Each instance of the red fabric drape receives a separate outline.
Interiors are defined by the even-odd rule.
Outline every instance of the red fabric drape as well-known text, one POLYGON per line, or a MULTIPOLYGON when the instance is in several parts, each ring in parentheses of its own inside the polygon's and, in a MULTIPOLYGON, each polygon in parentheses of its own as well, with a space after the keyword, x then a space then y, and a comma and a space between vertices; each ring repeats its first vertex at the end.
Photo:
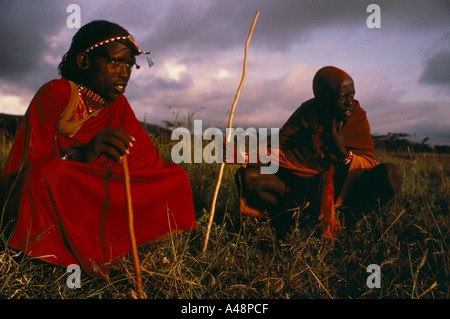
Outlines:
MULTIPOLYGON (((327 146, 330 142, 332 117, 316 103, 315 99, 311 99, 300 106, 292 115, 280 130, 279 149, 270 149, 271 166, 277 164, 280 169, 304 178, 308 178, 320 175, 319 195, 316 199, 319 203, 319 214, 322 226, 323 236, 334 240, 336 231, 340 227, 335 210, 343 201, 352 182, 360 175, 363 170, 371 168, 378 164, 374 154, 374 147, 370 132, 370 127, 365 112, 357 102, 351 115, 345 123, 343 132, 347 149, 352 151, 353 159, 350 165, 346 179, 336 201, 335 196, 334 173, 338 164, 334 164, 329 158, 330 151, 327 146)), ((241 199, 241 212, 258 215, 257 211, 247 206, 245 199, 241 199)))
POLYGON ((146 243, 172 231, 192 229, 196 227, 191 189, 188 177, 184 170, 176 164, 164 162, 132 110, 125 96, 105 107, 99 114, 87 120, 73 136, 59 132, 59 123, 62 113, 72 97, 68 80, 60 79, 45 84, 35 95, 20 126, 4 169, 3 174, 20 171, 17 183, 11 182, 16 200, 10 200, 6 205, 7 215, 15 217, 16 225, 9 240, 9 245, 48 262, 64 266, 74 263, 81 264, 89 273, 94 270, 92 265, 103 265, 123 256, 130 251, 127 228, 125 198, 120 167, 103 156, 91 165, 63 160, 59 157, 70 151, 71 146, 88 142, 100 129, 122 127, 136 138, 128 158, 131 181, 136 238, 138 244, 146 243))

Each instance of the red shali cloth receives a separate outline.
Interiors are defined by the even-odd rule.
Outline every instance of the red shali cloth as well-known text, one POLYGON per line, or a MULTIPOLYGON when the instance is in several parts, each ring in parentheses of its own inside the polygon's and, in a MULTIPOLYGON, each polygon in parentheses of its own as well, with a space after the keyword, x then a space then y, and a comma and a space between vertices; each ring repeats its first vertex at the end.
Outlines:
MULTIPOLYGON (((374 154, 374 147, 366 114, 357 101, 351 115, 344 125, 343 130, 346 148, 354 154, 350 165, 346 179, 336 199, 335 193, 334 176, 337 164, 330 163, 329 157, 332 153, 327 147, 330 143, 332 118, 327 113, 320 109, 314 98, 302 104, 292 115, 280 130, 280 149, 270 149, 271 165, 278 164, 280 168, 300 177, 307 178, 320 175, 320 182, 317 200, 319 204, 319 213, 324 237, 334 240, 336 231, 340 226, 335 212, 336 208, 342 204, 352 183, 365 170, 377 166, 378 162, 374 154)), ((246 206, 246 202, 241 200, 241 211, 250 213, 254 215, 259 215, 255 210, 246 206)))
POLYGON ((35 95, 20 126, 3 173, 21 171, 13 189, 16 200, 10 200, 7 204, 7 215, 15 217, 17 223, 9 240, 9 245, 50 263, 61 265, 78 264, 88 272, 96 271, 93 266, 111 263, 130 252, 124 191, 121 168, 103 155, 91 165, 60 159, 69 152, 71 146, 87 142, 101 129, 122 127, 136 139, 128 157, 137 245, 148 242, 174 231, 188 230, 196 228, 192 194, 187 174, 181 167, 173 163, 164 163, 158 151, 137 119, 125 96, 85 118, 81 125, 73 125, 73 115, 63 113, 79 96, 75 85, 63 78, 46 83, 35 95))
POLYGON ((353 153, 353 158, 348 171, 347 177, 335 202, 335 194, 334 175, 337 164, 330 163, 329 157, 333 152, 326 147, 330 144, 331 137, 332 117, 319 107, 314 98, 300 106, 288 120, 280 132, 280 166, 301 177, 309 177, 313 174, 320 174, 319 206, 322 229, 324 237, 334 240, 336 230, 341 228, 334 209, 342 204, 353 181, 366 169, 371 168, 379 164, 374 155, 374 147, 372 138, 370 134, 370 126, 365 112, 356 101, 351 115, 346 122, 343 128, 344 139, 346 148, 353 153))

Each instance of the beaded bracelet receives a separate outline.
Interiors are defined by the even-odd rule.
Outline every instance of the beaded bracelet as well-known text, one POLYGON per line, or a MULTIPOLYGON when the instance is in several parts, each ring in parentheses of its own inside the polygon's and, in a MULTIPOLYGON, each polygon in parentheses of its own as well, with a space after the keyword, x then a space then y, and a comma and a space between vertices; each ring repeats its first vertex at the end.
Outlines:
POLYGON ((234 159, 234 163, 237 163, 238 161, 239 156, 245 160, 243 161, 245 162, 241 163, 243 167, 246 167, 249 162, 249 155, 245 152, 237 151, 237 152, 234 159))
POLYGON ((68 153, 70 154, 67 154, 62 157, 61 158, 61 159, 66 160, 70 159, 69 158, 72 154, 73 153, 68 153))
POLYGON ((342 162, 344 165, 348 165, 352 160, 353 159, 353 155, 351 151, 349 151, 348 155, 344 160, 343 158, 342 162))
POLYGON ((242 166, 245 167, 248 165, 249 161, 249 157, 248 153, 245 153, 244 151, 244 164, 243 162, 242 166))

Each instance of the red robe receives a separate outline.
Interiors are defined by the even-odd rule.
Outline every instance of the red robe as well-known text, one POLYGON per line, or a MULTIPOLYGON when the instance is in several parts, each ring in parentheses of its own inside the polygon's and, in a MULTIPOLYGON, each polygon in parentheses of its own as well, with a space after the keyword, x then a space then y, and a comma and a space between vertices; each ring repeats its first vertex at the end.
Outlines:
MULTIPOLYGON (((335 209, 342 204, 346 197, 350 187, 363 171, 379 165, 374 153, 374 146, 370 131, 370 126, 366 116, 366 112, 362 109, 357 101, 351 115, 346 122, 343 128, 344 139, 346 148, 354 154, 344 183, 339 193, 335 195, 334 175, 337 164, 330 160, 331 151, 326 145, 330 145, 332 120, 331 114, 320 108, 314 98, 302 104, 291 116, 280 130, 279 149, 271 149, 270 161, 272 165, 276 164, 282 169, 303 178, 308 178, 321 175, 318 196, 315 200, 319 202, 319 213, 324 237, 334 239, 336 230, 340 228, 339 221, 335 213, 335 209)), ((247 205, 245 199, 241 199, 241 211, 257 216, 262 214, 247 205)))
POLYGON ((343 129, 344 139, 346 148, 354 154, 349 168, 346 179, 335 201, 335 193, 334 174, 337 166, 330 158, 333 152, 327 148, 331 143, 331 136, 332 118, 329 112, 321 109, 313 98, 300 106, 288 120, 280 132, 280 166, 301 177, 308 177, 321 174, 319 189, 319 213, 324 237, 334 240, 335 232, 340 228, 340 223, 335 213, 335 209, 342 204, 346 197, 350 187, 358 176, 365 170, 379 165, 374 153, 374 146, 370 131, 370 126, 365 112, 356 101, 351 115, 345 123, 343 129))
POLYGON ((70 146, 88 142, 101 129, 122 127, 136 139, 128 157, 137 245, 146 243, 172 231, 190 230, 196 227, 192 194, 187 174, 181 167, 173 163, 164 163, 158 151, 137 119, 125 96, 105 107, 74 130, 68 131, 61 125, 64 111, 69 103, 74 101, 76 93, 65 79, 51 81, 40 88, 33 99, 20 126, 4 169, 3 174, 21 171, 12 189, 13 193, 6 207, 6 214, 15 218, 15 227, 9 240, 9 245, 30 255, 51 263, 63 266, 78 264, 88 272, 96 271, 94 265, 106 265, 131 252, 127 224, 127 214, 121 168, 103 155, 90 165, 61 159, 63 155, 70 151, 70 146))

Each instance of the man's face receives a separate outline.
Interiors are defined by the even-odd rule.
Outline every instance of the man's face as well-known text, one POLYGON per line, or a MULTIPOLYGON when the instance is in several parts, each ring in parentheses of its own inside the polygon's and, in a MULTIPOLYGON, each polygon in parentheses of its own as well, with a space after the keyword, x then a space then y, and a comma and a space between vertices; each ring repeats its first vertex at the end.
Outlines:
POLYGON ((336 95, 335 106, 335 115, 337 120, 343 121, 347 120, 350 116, 354 108, 355 104, 354 98, 355 92, 354 84, 352 78, 344 78, 341 82, 337 87, 335 91, 336 95))
POLYGON ((107 52, 107 57, 95 56, 91 59, 88 74, 88 80, 85 84, 94 91, 99 94, 107 101, 113 101, 118 100, 125 91, 128 81, 131 75, 132 68, 135 63, 135 56, 132 54, 131 49, 121 43, 114 41, 104 45, 104 48, 107 52))

